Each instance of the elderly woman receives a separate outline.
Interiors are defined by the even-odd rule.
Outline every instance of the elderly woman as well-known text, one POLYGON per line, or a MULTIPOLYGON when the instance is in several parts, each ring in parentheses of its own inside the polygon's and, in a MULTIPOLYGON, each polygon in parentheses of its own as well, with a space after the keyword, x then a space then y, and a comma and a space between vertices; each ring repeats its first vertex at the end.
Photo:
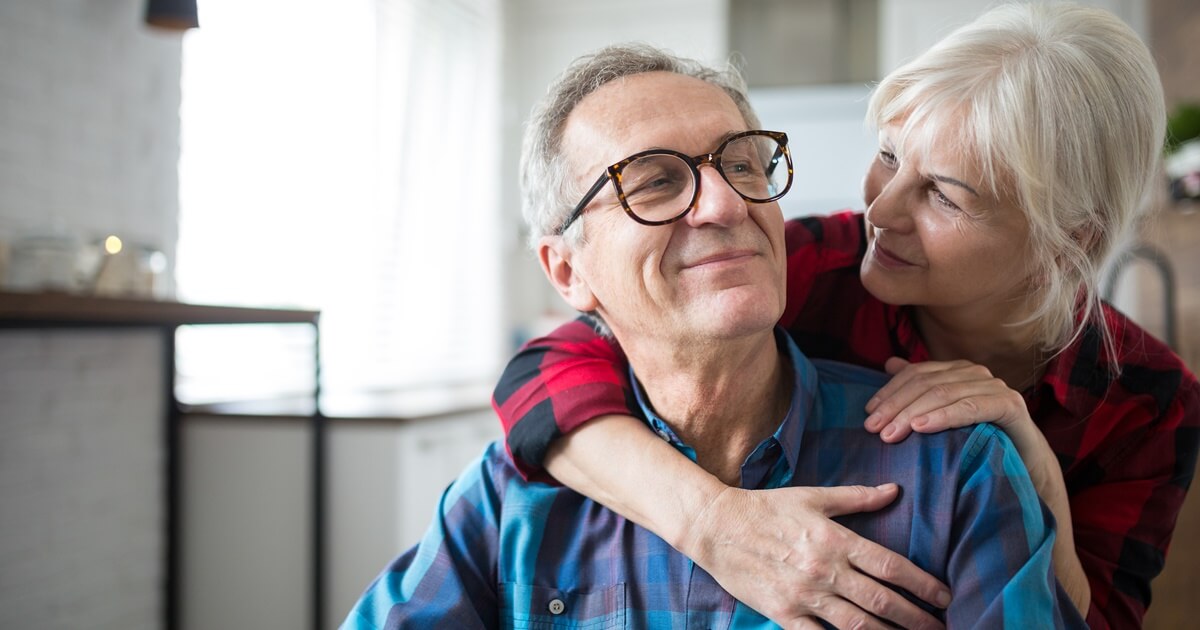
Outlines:
MULTIPOLYGON (((910 434, 987 421, 999 423, 1018 446, 1041 497, 1059 522, 1054 563, 1057 577, 1093 627, 1137 627, 1150 600, 1149 581, 1160 572, 1177 515, 1195 468, 1200 422, 1200 385, 1175 354, 1096 296, 1100 264, 1127 233, 1155 175, 1164 134, 1164 105, 1151 53, 1130 29, 1106 11, 1063 4, 1017 4, 995 8, 885 78, 872 95, 868 114, 879 130, 879 151, 863 182, 868 210, 789 222, 789 305, 781 322, 808 354, 882 368, 895 376, 868 405, 867 429, 894 443, 910 434)), ((494 395, 511 453, 528 474, 552 476, 654 531, 693 559, 740 599, 783 625, 809 625, 815 617, 846 625, 855 619, 830 619, 829 611, 850 601, 867 624, 913 617, 882 592, 887 581, 937 605, 944 587, 903 559, 849 533, 830 518, 885 507, 896 495, 872 488, 800 488, 752 492, 725 486, 677 453, 632 417, 627 369, 619 349, 580 319, 529 345, 512 361, 494 395), (853 571, 875 580, 850 580, 853 571)))

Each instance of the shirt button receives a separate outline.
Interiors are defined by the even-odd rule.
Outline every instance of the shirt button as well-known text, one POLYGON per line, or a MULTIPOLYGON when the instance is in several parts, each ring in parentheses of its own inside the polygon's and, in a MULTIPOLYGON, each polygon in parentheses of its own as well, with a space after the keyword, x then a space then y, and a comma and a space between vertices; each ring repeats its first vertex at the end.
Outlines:
POLYGON ((548 605, 548 609, 550 613, 554 615, 558 615, 562 614, 565 610, 565 604, 561 599, 555 598, 550 601, 548 605))

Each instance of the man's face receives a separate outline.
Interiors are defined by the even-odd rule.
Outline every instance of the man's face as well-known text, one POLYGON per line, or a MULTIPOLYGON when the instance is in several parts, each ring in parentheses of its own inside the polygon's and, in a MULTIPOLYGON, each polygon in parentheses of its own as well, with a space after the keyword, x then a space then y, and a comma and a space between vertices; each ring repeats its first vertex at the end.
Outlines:
MULTIPOLYGON (((562 293, 576 309, 598 311, 623 345, 646 336, 670 342, 698 342, 731 338, 770 330, 783 312, 786 250, 782 215, 777 203, 750 204, 743 200, 711 165, 700 167, 700 193, 694 209, 680 221, 664 226, 644 226, 627 217, 610 184, 591 202, 582 215, 586 239, 566 254, 575 290, 562 293)), ((663 71, 634 75, 608 83, 582 100, 566 121, 563 140, 564 155, 577 190, 586 190, 606 167, 640 151, 655 148, 670 149, 694 156, 715 151, 728 135, 748 129, 734 102, 719 88, 697 79, 663 71)))

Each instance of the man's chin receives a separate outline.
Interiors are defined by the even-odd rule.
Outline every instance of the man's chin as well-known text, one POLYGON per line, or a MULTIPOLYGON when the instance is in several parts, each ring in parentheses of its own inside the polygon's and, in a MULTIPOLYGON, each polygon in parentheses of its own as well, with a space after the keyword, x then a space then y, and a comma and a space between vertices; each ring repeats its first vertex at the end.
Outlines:
POLYGON ((692 311, 697 332, 712 338, 739 338, 765 332, 770 333, 783 313, 783 303, 775 296, 752 291, 738 292, 731 290, 723 292, 715 299, 694 305, 692 311))

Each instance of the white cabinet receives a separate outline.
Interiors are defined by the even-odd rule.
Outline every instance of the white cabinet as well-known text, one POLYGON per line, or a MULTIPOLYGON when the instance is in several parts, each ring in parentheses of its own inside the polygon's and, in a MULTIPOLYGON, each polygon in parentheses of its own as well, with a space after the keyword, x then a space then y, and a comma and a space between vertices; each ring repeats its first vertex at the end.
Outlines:
MULTIPOLYGON (((307 421, 193 416, 184 419, 182 624, 184 630, 243 627, 288 629, 309 626, 311 570, 311 434, 307 421)), ((489 408, 423 420, 328 420, 326 618, 321 627, 336 627, 368 584, 393 557, 419 540, 432 516, 441 492, 488 443, 500 436, 500 423, 489 408)))

